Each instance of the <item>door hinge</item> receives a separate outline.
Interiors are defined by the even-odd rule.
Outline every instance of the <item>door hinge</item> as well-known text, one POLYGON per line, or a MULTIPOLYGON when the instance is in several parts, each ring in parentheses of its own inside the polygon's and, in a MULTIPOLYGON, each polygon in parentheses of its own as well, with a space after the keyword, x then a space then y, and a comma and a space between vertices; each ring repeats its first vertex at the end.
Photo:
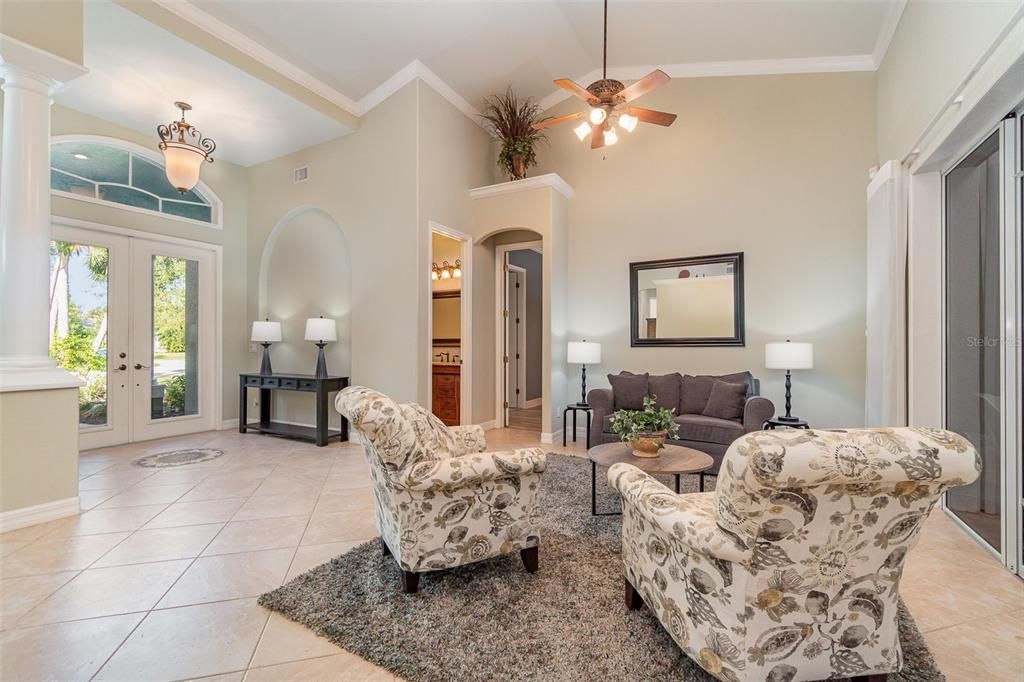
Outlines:
POLYGON ((515 320, 516 325, 517 324, 520 324, 520 318, 517 317, 515 320))
POLYGON ((509 312, 506 308, 504 311, 503 309, 503 317, 508 318, 509 314, 509 312))
POLYGON ((517 290, 518 289, 520 288, 520 283, 518 282, 516 282, 515 286, 517 290))
POLYGON ((519 395, 521 389, 517 388, 515 390, 516 395, 519 395))
POLYGON ((508 271, 509 273, 509 268, 507 264, 504 264, 503 267, 503 271, 507 273, 508 271))
POLYGON ((516 353, 515 356, 516 359, 520 359, 520 354, 518 353, 516 353))
POLYGON ((508 401, 504 401, 503 405, 505 409, 509 408, 509 404, 508 401))
POLYGON ((506 355, 504 357, 503 355, 503 360, 506 365, 509 361, 509 357, 510 356, 506 355))

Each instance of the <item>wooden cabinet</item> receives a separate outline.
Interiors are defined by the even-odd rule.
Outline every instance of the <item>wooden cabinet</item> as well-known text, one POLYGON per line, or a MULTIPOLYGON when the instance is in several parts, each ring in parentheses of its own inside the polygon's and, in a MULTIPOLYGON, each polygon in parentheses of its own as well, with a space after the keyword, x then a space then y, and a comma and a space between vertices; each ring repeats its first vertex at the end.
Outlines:
POLYGON ((432 413, 448 426, 460 425, 460 412, 461 392, 460 387, 461 367, 457 365, 442 365, 434 364, 433 368, 432 385, 432 413))

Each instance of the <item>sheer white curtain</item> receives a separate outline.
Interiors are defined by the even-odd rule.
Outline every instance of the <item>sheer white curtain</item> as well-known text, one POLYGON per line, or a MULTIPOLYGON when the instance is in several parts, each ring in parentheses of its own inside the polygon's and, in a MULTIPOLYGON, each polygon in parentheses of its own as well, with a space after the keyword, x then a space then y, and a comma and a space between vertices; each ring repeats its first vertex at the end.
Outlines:
POLYGON ((867 281, 865 426, 897 426, 906 424, 906 301, 908 184, 906 169, 897 161, 889 161, 882 166, 870 182, 867 191, 867 281))

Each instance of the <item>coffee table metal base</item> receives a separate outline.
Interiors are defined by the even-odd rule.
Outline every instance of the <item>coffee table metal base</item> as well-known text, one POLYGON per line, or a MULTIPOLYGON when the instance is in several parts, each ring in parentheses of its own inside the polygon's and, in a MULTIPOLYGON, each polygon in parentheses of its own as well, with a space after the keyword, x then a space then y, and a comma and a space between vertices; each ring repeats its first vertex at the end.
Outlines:
MULTIPOLYGON (((597 463, 591 460, 591 477, 592 499, 592 516, 617 515, 621 515, 622 511, 616 511, 609 512, 605 511, 597 512, 596 491, 596 475, 597 463)), ((680 494, 680 478, 681 474, 674 474, 675 482, 675 493, 680 494)), ((703 477, 701 477, 701 489, 703 492, 703 477)))

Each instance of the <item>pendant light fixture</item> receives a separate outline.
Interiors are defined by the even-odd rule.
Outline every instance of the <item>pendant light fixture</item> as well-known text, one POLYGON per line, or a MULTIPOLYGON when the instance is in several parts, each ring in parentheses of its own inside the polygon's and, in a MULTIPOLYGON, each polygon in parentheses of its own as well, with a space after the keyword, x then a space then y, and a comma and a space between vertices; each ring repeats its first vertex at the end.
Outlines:
POLYGON ((167 124, 161 124, 156 128, 160 138, 159 149, 163 152, 167 177, 172 186, 182 194, 189 192, 199 181, 201 165, 204 160, 211 163, 215 160, 210 155, 216 149, 216 144, 212 139, 202 136, 199 130, 185 121, 185 113, 193 108, 187 103, 178 101, 175 105, 181 112, 181 119, 167 124))

